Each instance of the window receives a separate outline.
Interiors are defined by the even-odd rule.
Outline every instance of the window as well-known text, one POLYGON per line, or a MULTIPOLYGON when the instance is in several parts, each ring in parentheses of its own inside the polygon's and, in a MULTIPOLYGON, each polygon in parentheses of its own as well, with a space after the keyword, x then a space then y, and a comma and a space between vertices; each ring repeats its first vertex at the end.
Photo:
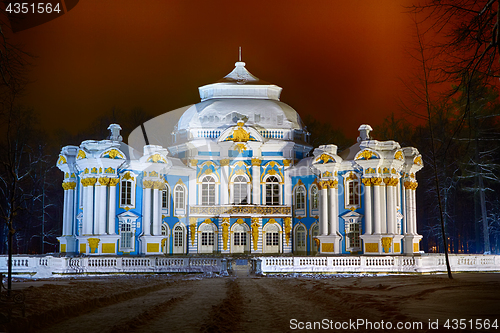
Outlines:
POLYGON ((269 246, 278 246, 279 244, 279 233, 277 232, 270 232, 266 233, 266 245, 269 246))
POLYGON ((296 232, 296 244, 298 248, 305 248, 306 244, 306 230, 304 226, 301 225, 297 227, 296 232))
POLYGON ((168 236, 168 227, 164 222, 161 227, 161 235, 164 236, 168 236))
POLYGON ((162 209, 167 210, 168 210, 169 203, 170 199, 169 194, 169 189, 166 185, 164 190, 162 190, 162 209))
POLYGON ((248 204, 248 186, 247 179, 243 176, 238 176, 234 179, 233 186, 233 195, 234 199, 233 199, 235 204, 248 204))
POLYGON ((276 176, 271 176, 267 178, 266 183, 266 204, 269 205, 279 205, 280 203, 280 185, 278 180, 276 176))
POLYGON ((300 186, 296 188, 295 193, 295 209, 298 210, 304 210, 305 208, 305 188, 302 186, 300 186))
POLYGON ((319 227, 317 222, 315 223, 314 223, 310 230, 311 230, 310 237, 311 237, 310 242, 311 254, 314 254, 318 252, 318 249, 316 241, 314 241, 314 237, 315 239, 319 234, 319 227))
POLYGON ((247 243, 246 238, 247 235, 246 232, 237 232, 233 234, 234 244, 236 246, 246 246, 247 243))
POLYGON ((318 188, 316 185, 312 185, 310 191, 310 202, 311 210, 318 210, 319 208, 319 195, 318 188))
POLYGON ((121 206, 131 206, 132 204, 132 181, 130 180, 125 179, 121 181, 121 206))
POLYGON ((183 228, 179 225, 174 228, 174 247, 183 247, 183 228))
POLYGON ((181 185, 176 185, 175 190, 174 188, 175 209, 184 209, 185 207, 185 190, 183 186, 181 185))
POLYGON ((360 228, 359 224, 356 219, 349 219, 349 223, 346 224, 346 248, 349 250, 359 250, 360 248, 360 228))
POLYGON ((130 253, 130 252, 134 251, 135 247, 135 235, 137 223, 137 219, 140 217, 130 211, 126 211, 118 215, 118 221, 119 243, 119 251, 130 253))
POLYGON ((346 176, 344 184, 345 196, 344 194, 345 208, 348 209, 353 209, 359 208, 360 204, 360 194, 361 192, 360 181, 358 177, 354 172, 351 172, 346 176))
POLYGON ((342 217, 345 222, 345 232, 346 240, 345 244, 346 248, 346 251, 361 251, 361 242, 360 238, 361 230, 361 225, 362 215, 354 211, 346 213, 342 217))
POLYGON ((201 197, 201 204, 204 205, 215 205, 215 182, 214 178, 210 176, 206 176, 203 180, 201 187, 201 197))
POLYGON ((204 246, 213 246, 214 244, 214 233, 209 231, 210 232, 202 232, 201 237, 201 245, 204 246))
POLYGON ((125 249, 132 248, 132 231, 131 224, 130 222, 126 222, 121 224, 120 231, 120 245, 121 249, 125 249))

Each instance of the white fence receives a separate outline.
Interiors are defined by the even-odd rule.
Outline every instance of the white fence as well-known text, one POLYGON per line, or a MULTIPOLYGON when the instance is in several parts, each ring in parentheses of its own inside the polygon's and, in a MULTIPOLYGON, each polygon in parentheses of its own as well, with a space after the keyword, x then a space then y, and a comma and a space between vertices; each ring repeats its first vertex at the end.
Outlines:
MULTIPOLYGON (((420 256, 362 256, 350 257, 346 256, 318 257, 262 257, 256 258, 257 262, 254 266, 257 273, 268 274, 303 273, 323 273, 327 274, 344 273, 432 273, 447 272, 444 254, 425 254, 420 256)), ((492 271, 500 271, 500 255, 465 255, 449 254, 451 270, 455 272, 492 271)))
MULTIPOLYGON (((17 275, 35 275, 35 277, 46 277, 55 275, 76 274, 98 274, 121 273, 157 273, 180 272, 186 273, 197 272, 227 273, 227 264, 225 258, 193 258, 187 257, 169 258, 156 256, 150 257, 65 257, 43 256, 15 255, 13 257, 12 272, 17 275)), ((7 273, 7 256, 2 255, 0 258, 0 273, 7 273)))

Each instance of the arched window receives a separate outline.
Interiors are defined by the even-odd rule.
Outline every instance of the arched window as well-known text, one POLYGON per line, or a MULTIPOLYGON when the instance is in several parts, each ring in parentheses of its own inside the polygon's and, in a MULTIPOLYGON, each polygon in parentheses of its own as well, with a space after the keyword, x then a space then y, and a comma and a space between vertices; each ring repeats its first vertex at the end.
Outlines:
POLYGON ((280 230, 277 224, 275 223, 267 223, 264 228, 265 236, 265 252, 270 253, 279 253, 280 251, 280 230))
POLYGON ((311 238, 310 240, 311 254, 315 254, 318 252, 318 248, 317 244, 314 240, 315 237, 319 235, 319 228, 318 223, 314 223, 311 229, 311 234, 310 232, 311 238))
POLYGON ((305 208, 305 188, 302 186, 300 186, 296 188, 295 193, 295 209, 298 210, 304 210, 305 208))
POLYGON ((306 228, 302 225, 300 225, 296 227, 295 238, 296 251, 299 252, 305 252, 306 250, 306 228))
POLYGON ((207 176, 203 178, 203 179, 201 187, 201 204, 204 205, 215 205, 215 181, 213 177, 211 176, 207 176))
POLYGON ((164 236, 168 236, 168 227, 164 222, 161 227, 161 235, 164 236))
POLYGON ((176 186, 174 189, 174 201, 175 209, 178 210, 183 210, 185 207, 185 188, 181 185, 176 185, 176 186))
POLYGON ((266 205, 279 205, 280 203, 280 186, 278 178, 274 176, 271 176, 267 178, 266 183, 266 205))
POLYGON ((310 191, 310 202, 311 210, 318 210, 319 208, 319 195, 318 188, 316 185, 312 185, 310 191))
POLYGON ((234 192, 233 196, 234 204, 247 204, 249 203, 248 196, 248 184, 247 179, 243 176, 240 175, 235 178, 233 184, 234 192))
POLYGON ((174 247, 183 247, 183 234, 184 232, 182 227, 178 225, 174 228, 174 247))

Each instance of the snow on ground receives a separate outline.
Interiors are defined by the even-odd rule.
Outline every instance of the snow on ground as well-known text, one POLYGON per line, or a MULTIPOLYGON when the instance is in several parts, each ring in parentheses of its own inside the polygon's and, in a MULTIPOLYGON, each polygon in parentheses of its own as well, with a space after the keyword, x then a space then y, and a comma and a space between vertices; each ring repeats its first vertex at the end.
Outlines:
MULTIPOLYGON (((466 325, 475 324, 477 319, 494 321, 500 319, 500 273, 470 273, 454 274, 454 280, 449 280, 446 275, 399 275, 377 276, 341 275, 306 275, 255 277, 240 269, 230 276, 184 274, 142 275, 75 276, 67 278, 58 278, 30 280, 16 279, 13 284, 14 289, 22 291, 26 298, 26 316, 22 318, 20 309, 12 308, 12 320, 7 322, 7 306, 1 304, 0 330, 14 332, 201 332, 274 332, 297 331, 291 328, 316 322, 334 324, 360 320, 368 321, 376 325, 382 321, 395 325, 399 322, 422 322, 422 328, 408 331, 417 332, 455 331, 451 329, 428 330, 429 320, 434 323, 437 319, 441 326, 449 319, 466 319, 466 325)), ((360 332, 370 327, 360 326, 360 332)), ((478 331, 467 326, 466 331, 478 331)), ((491 328, 485 332, 500 331, 491 328)), ((339 332, 344 329, 332 329, 339 332)))

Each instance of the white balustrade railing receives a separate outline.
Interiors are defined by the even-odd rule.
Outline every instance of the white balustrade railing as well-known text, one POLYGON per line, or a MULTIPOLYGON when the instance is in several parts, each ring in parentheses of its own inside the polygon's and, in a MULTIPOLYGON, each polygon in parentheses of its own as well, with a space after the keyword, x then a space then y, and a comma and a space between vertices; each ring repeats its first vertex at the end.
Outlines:
MULTIPOLYGON (((421 273, 442 272, 446 271, 446 266, 444 255, 436 254, 425 255, 425 254, 420 256, 359 256, 355 257, 347 256, 315 257, 291 257, 287 258, 273 257, 262 257, 256 258, 260 263, 259 273, 267 274, 278 273, 421 273)), ((451 269, 456 272, 465 271, 500 271, 500 255, 459 255, 449 254, 451 269)))

